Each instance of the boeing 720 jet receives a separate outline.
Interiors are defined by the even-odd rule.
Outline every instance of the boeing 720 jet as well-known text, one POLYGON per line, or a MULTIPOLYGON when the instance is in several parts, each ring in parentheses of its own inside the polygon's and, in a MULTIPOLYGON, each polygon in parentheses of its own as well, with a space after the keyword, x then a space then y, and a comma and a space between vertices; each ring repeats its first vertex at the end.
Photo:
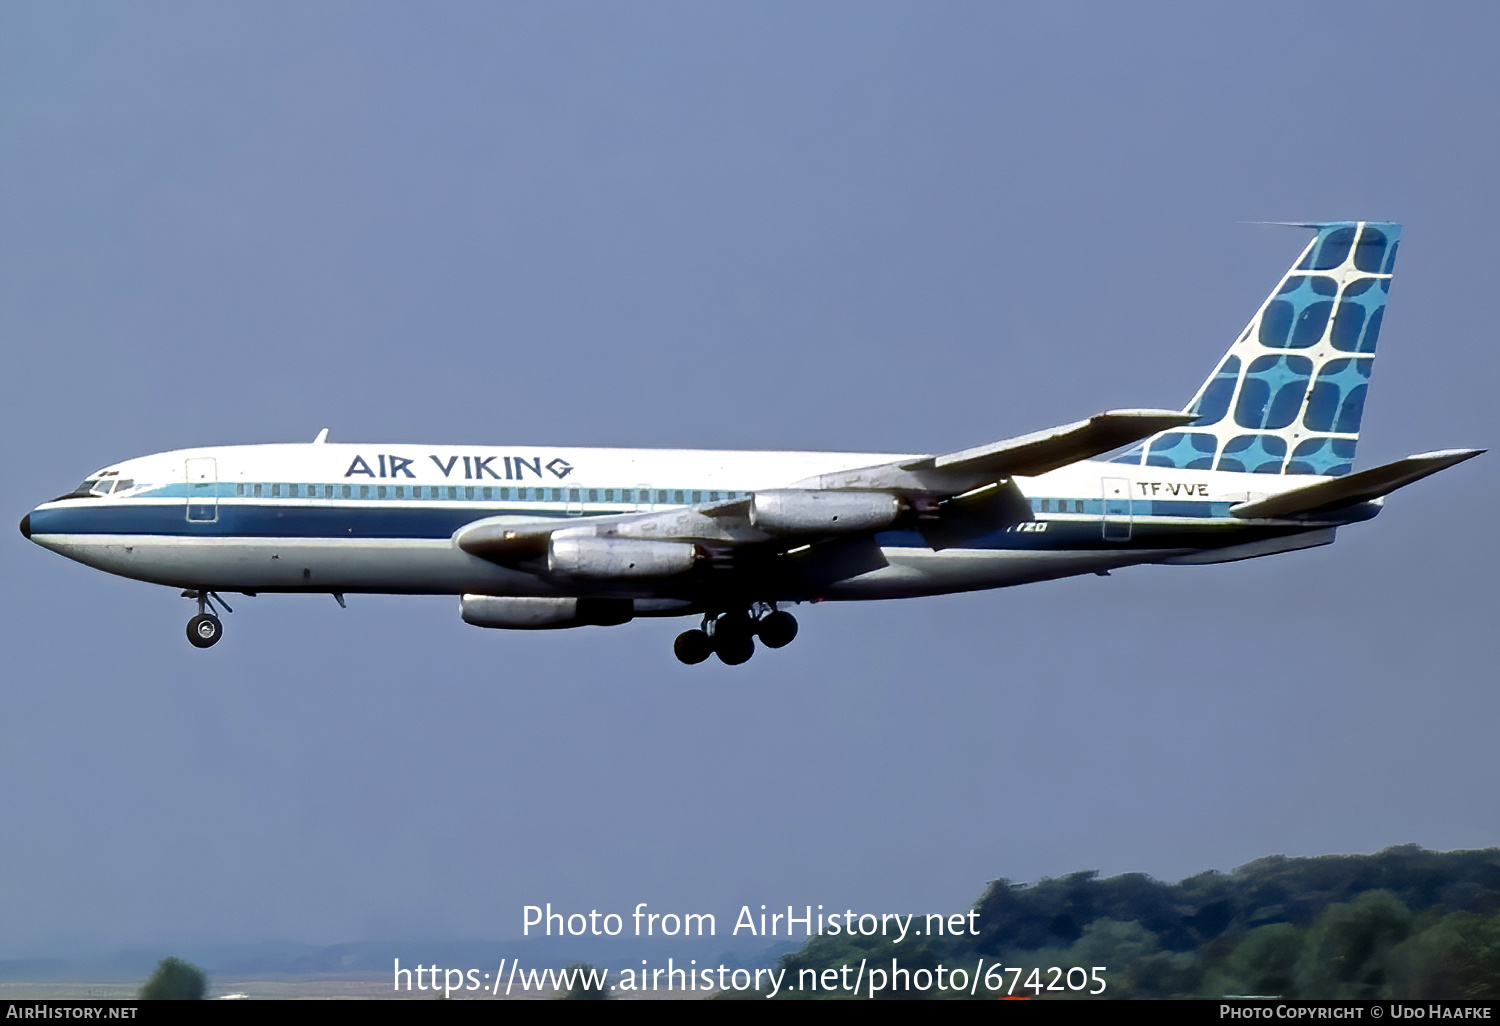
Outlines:
POLYGON ((1429 452, 1357 472, 1352 464, 1401 229, 1383 221, 1306 224, 1317 232, 1183 411, 1124 408, 1028 435, 939 455, 329 443, 326 429, 314 442, 188 449, 127 460, 91 473, 76 489, 29 512, 20 529, 32 542, 106 572, 182 590, 198 607, 186 630, 192 645, 207 649, 221 638, 223 593, 301 592, 378 593, 456 595, 462 620, 481 628, 536 629, 623 624, 637 617, 694 616, 702 621, 675 640, 680 661, 745 663, 757 645, 780 649, 798 633, 788 605, 810 601, 905 598, 1008 586, 1145 564, 1212 564, 1329 544, 1339 528, 1373 518, 1390 492, 1479 454, 1473 448, 1429 452))

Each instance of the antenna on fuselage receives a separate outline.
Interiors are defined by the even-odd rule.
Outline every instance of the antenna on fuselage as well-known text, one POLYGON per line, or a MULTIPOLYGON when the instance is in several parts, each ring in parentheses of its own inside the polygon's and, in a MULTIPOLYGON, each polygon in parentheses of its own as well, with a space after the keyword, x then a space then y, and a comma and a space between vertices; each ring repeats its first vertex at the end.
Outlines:
POLYGON ((327 440, 329 432, 329 428, 325 427, 319 431, 312 444, 325 444, 327 440))

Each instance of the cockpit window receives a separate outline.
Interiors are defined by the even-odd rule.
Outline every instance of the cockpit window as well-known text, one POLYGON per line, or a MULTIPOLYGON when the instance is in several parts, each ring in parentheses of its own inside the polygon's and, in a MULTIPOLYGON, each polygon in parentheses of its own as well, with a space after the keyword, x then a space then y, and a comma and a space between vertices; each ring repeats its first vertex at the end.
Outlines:
POLYGON ((85 479, 75 490, 75 494, 85 494, 91 492, 95 486, 99 483, 97 479, 85 479))
POLYGON ((96 494, 103 495, 109 494, 115 482, 111 479, 105 479, 97 482, 91 490, 96 494))
POLYGON ((128 490, 134 486, 135 482, 131 479, 123 479, 118 481, 115 488, 115 495, 128 490))

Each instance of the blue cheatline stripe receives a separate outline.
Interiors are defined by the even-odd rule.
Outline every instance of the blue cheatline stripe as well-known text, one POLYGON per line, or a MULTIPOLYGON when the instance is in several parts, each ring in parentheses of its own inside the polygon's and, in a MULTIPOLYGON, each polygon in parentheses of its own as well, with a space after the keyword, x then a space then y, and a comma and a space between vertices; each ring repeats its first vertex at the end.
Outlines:
MULTIPOLYGON (((32 532, 39 534, 117 534, 262 537, 446 538, 468 523, 502 514, 577 520, 561 509, 541 509, 534 505, 455 507, 406 503, 345 505, 327 501, 299 505, 226 501, 218 503, 216 521, 187 520, 186 505, 128 501, 81 500, 32 513, 32 532)), ((1173 500, 1133 500, 1130 504, 1133 516, 1162 516, 1201 519, 1229 517, 1230 502, 1173 500)), ((1095 525, 1103 505, 1098 499, 1085 501, 1085 520, 1058 519, 1053 523, 1095 525)), ((1050 506, 1066 503, 1067 511, 1058 517, 1076 517, 1074 500, 1049 500, 1050 506)), ((211 515, 212 503, 194 507, 211 515)), ((624 511, 613 511, 611 515, 629 515, 624 511)))
MULTIPOLYGON (((33 535, 140 535, 149 536, 344 539, 447 539, 469 523, 499 515, 523 515, 578 522, 561 510, 543 510, 528 506, 449 508, 413 504, 367 505, 282 505, 220 502, 215 522, 188 521, 186 504, 81 501, 31 512, 30 528, 33 535)), ((1174 538, 1186 545, 1200 545, 1206 533, 1220 534, 1241 524, 1229 515, 1230 502, 1159 500, 1130 500, 1129 505, 1137 536, 1159 546, 1174 538), (1151 517, 1177 519, 1150 522, 1151 517)), ((998 531, 964 543, 963 548, 990 549, 1097 548, 1101 522, 1098 515, 1064 514, 1039 516, 1047 530, 1035 532, 998 531)), ((876 535, 881 545, 894 548, 931 548, 917 531, 888 531, 876 535)), ((1350 522, 1370 518, 1377 511, 1358 508, 1339 518, 1350 522)))
POLYGON ((219 503, 216 522, 187 521, 185 506, 125 502, 38 510, 31 514, 32 534, 132 534, 201 537, 369 538, 447 539, 460 528, 479 519, 508 514, 576 520, 560 510, 551 511, 532 508, 445 508, 414 506, 395 507, 318 505, 314 506, 289 506, 219 503))

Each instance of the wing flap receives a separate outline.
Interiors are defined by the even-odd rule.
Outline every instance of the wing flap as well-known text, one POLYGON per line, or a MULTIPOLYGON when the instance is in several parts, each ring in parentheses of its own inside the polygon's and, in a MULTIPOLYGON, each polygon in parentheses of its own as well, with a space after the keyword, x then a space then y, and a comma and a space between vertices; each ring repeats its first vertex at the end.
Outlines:
POLYGON ((1243 519, 1263 519, 1305 514, 1338 508, 1382 497, 1398 489, 1485 452, 1479 448, 1436 451, 1414 455, 1387 465, 1341 477, 1331 478, 1262 499, 1231 506, 1230 514, 1243 519))

